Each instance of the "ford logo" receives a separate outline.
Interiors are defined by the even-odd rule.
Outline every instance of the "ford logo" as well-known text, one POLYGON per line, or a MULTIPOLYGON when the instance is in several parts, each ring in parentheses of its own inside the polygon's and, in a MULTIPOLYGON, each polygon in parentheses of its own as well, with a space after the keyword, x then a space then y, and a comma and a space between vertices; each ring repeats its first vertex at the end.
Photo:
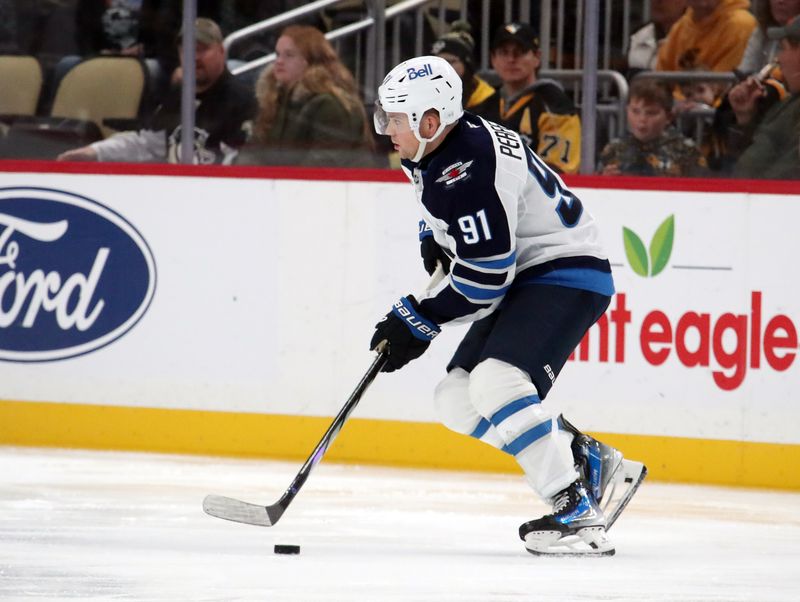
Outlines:
POLYGON ((142 317, 151 303, 156 287, 156 269, 153 256, 145 240, 132 224, 113 210, 91 199, 64 191, 32 187, 0 188, 0 361, 35 362, 58 360, 89 353, 113 342, 130 330, 142 317))

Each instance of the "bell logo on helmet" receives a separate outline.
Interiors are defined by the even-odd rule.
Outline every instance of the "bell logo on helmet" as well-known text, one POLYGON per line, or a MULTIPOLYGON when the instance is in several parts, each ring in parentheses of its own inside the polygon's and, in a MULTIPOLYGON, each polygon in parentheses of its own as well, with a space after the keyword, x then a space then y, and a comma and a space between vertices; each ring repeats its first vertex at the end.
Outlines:
POLYGON ((407 70, 409 80, 430 76, 433 72, 430 64, 427 64, 417 70, 413 67, 409 67, 407 70))

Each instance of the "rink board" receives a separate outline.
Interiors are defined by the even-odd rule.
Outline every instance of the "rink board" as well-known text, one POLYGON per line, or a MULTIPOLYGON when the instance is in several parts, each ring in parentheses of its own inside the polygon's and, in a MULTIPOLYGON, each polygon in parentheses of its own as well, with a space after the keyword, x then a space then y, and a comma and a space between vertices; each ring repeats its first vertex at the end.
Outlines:
MULTIPOLYGON (((229 413, 202 411, 0 401, 0 435, 4 444, 29 446, 104 449, 245 457, 283 458, 304 461, 330 425, 332 418, 322 417, 229 413)), ((625 451, 627 456, 643 461, 647 466, 651 480, 800 490, 800 476, 796 468, 800 462, 800 446, 781 444, 593 432, 598 438, 625 451)), ((511 457, 470 438, 455 434, 439 424, 351 418, 325 456, 327 461, 426 468, 496 472, 521 472, 511 457)))
MULTIPOLYGON (((419 262, 416 238, 417 211, 410 186, 396 174, 297 170, 177 168, 145 166, 78 166, 83 173, 46 173, 47 164, 6 164, 0 183, 0 398, 0 443, 304 458, 372 361, 367 346, 374 323, 398 296, 423 288, 426 278, 419 262), (39 294, 37 308, 18 299, 23 284, 39 294), (58 223, 70 224, 60 240, 58 223)), ((581 426, 647 461, 656 479, 799 488, 800 411, 796 402, 800 379, 796 360, 800 294, 793 260, 800 255, 800 240, 790 231, 800 220, 800 188, 787 184, 578 178, 570 181, 598 221, 614 270, 617 293, 605 318, 567 365, 547 401, 581 426)), ((465 327, 447 328, 425 356, 399 373, 379 376, 330 454, 337 460, 488 470, 515 470, 509 458, 439 427, 431 401, 432 391, 465 327)))

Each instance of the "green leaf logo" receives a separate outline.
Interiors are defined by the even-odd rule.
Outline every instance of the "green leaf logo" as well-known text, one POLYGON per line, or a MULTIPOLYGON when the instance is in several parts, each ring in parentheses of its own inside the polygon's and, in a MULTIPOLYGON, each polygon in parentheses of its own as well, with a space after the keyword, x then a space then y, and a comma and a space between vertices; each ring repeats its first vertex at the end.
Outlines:
POLYGON ((670 215, 658 228, 649 245, 649 253, 641 239, 633 230, 623 226, 623 237, 625 253, 629 263, 634 272, 642 277, 655 276, 662 272, 666 266, 670 258, 674 240, 674 215, 670 215))
POLYGON ((623 227, 623 234, 625 251, 627 259, 635 273, 647 278, 649 261, 644 244, 636 233, 626 227, 623 227))
POLYGON ((650 244, 649 250, 652 261, 652 276, 659 274, 666 266, 670 257, 672 249, 674 236, 674 215, 670 215, 658 228, 650 244))

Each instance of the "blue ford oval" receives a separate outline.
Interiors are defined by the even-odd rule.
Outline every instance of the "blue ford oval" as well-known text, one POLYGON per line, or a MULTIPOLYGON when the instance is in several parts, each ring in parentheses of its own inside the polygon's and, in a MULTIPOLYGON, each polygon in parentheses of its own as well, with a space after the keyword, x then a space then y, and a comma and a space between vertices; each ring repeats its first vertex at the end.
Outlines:
POLYGON ((0 188, 0 360, 27 362, 51 361, 73 357, 94 351, 120 338, 142 318, 153 298, 156 286, 156 267, 152 253, 146 241, 131 223, 115 211, 86 197, 65 191, 32 187, 0 188))

